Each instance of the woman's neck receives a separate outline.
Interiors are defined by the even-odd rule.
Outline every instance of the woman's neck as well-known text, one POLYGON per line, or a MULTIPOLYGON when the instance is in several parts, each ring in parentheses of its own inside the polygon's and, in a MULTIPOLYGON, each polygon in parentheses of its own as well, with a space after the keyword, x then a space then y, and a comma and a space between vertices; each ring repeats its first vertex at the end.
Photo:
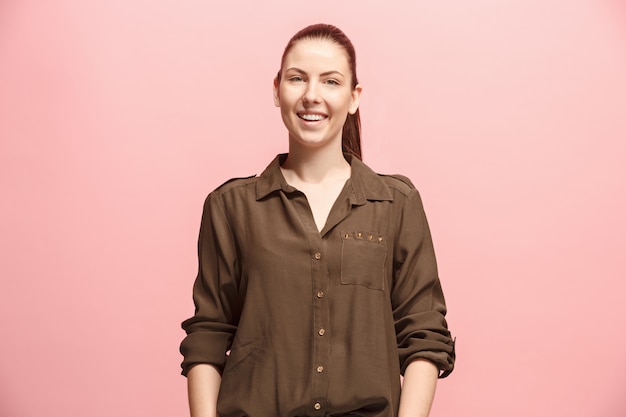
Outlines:
POLYGON ((313 150, 309 149, 304 149, 294 146, 290 146, 289 153, 281 168, 288 183, 300 182, 303 183, 316 184, 324 182, 326 180, 348 179, 350 176, 350 165, 346 160, 340 148, 331 147, 326 147, 313 150))

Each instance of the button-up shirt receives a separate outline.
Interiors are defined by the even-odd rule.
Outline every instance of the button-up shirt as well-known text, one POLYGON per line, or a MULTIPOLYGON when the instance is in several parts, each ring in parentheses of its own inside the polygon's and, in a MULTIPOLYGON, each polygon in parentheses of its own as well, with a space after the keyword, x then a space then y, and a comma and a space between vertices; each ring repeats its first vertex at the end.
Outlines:
POLYGON ((454 346, 445 319, 446 308, 437 270, 431 237, 419 194, 406 177, 378 175, 356 158, 347 158, 351 165, 351 175, 333 206, 323 230, 318 230, 305 195, 287 183, 279 167, 286 155, 278 155, 260 176, 232 180, 210 193, 205 202, 199 238, 199 270, 193 290, 195 315, 182 323, 187 335, 181 345, 183 375, 195 364, 205 363, 215 365, 222 373, 217 412, 222 417, 281 417, 338 415, 353 413, 367 417, 391 417, 397 415, 400 394, 400 376, 411 361, 423 357, 437 365, 444 377, 454 366, 454 346))

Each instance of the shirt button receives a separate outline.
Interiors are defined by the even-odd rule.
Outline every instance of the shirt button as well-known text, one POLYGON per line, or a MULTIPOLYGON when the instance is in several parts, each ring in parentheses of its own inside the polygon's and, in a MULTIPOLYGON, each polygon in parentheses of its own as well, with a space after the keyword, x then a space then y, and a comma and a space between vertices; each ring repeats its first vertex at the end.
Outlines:
POLYGON ((318 333, 321 337, 322 336, 325 334, 325 330, 326 329, 323 328, 319 329, 318 333))
POLYGON ((324 297, 324 292, 321 290, 320 289, 317 293, 317 298, 321 298, 324 297))
POLYGON ((320 410, 321 408, 321 403, 319 402, 315 402, 314 407, 315 410, 320 410))
POLYGON ((319 373, 323 372, 324 368, 321 364, 320 367, 319 365, 316 369, 318 373, 319 373))
POLYGON ((322 256, 323 255, 319 252, 318 252, 314 254, 314 258, 317 260, 320 260, 322 256))

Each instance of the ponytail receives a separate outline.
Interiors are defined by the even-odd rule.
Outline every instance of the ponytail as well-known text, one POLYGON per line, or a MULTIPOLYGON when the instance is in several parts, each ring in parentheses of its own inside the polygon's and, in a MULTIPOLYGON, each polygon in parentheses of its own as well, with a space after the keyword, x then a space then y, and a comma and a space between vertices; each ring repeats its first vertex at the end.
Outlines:
POLYGON ((361 128, 359 108, 358 108, 354 114, 348 114, 346 121, 343 126, 342 139, 342 148, 343 152, 352 155, 362 161, 361 142, 360 138, 361 132, 361 128))

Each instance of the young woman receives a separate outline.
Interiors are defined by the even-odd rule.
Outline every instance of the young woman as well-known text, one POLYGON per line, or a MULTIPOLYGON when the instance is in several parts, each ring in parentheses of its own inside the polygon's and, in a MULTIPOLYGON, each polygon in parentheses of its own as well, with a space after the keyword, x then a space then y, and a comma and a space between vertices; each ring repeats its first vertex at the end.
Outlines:
POLYGON ((183 374, 187 376, 192 417, 281 417, 314 416, 413 417, 429 415, 437 378, 449 375, 454 365, 454 345, 445 321, 446 306, 438 277, 431 237, 418 192, 406 177, 378 175, 361 162, 359 104, 362 89, 357 80, 354 48, 343 32, 333 26, 317 24, 301 30, 288 42, 274 86, 274 100, 289 134, 289 153, 277 156, 260 176, 229 181, 211 193, 205 203, 199 239, 199 271, 194 287, 195 316, 182 323, 187 335, 181 345, 183 374))

